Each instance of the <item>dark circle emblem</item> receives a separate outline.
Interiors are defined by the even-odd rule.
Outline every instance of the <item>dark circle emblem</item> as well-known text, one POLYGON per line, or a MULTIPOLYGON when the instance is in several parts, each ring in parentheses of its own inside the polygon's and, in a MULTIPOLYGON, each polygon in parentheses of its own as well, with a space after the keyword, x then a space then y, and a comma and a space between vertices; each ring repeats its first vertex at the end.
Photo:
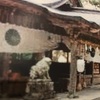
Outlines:
POLYGON ((6 32, 5 39, 7 42, 9 44, 13 46, 15 46, 19 44, 21 39, 19 34, 17 30, 13 29, 10 29, 6 32))

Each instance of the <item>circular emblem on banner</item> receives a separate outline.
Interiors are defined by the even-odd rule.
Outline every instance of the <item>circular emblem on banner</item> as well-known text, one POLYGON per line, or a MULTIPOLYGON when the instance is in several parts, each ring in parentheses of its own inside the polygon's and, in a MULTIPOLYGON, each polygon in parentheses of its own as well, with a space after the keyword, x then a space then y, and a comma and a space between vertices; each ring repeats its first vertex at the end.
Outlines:
POLYGON ((6 33, 5 35, 5 39, 7 43, 13 46, 15 46, 19 44, 21 39, 19 34, 17 30, 13 29, 9 29, 6 33))

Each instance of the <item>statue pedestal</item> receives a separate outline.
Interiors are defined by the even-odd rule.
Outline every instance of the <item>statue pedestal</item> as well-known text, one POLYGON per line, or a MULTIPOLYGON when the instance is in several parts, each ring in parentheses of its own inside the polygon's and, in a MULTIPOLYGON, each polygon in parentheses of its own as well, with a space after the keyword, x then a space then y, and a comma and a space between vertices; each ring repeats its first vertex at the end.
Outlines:
POLYGON ((34 100, 45 100, 50 99, 55 97, 55 93, 53 85, 54 83, 49 80, 45 79, 36 79, 32 81, 31 81, 28 83, 29 89, 30 90, 27 97, 28 99, 29 100, 33 99, 34 100))

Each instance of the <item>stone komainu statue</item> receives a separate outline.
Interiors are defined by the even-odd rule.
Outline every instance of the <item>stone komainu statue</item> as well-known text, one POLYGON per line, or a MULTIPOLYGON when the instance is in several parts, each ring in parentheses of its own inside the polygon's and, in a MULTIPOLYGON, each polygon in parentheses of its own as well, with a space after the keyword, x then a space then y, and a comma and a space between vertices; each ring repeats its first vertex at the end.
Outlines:
POLYGON ((30 77, 32 80, 37 79, 50 79, 49 73, 48 72, 50 67, 51 61, 51 59, 47 57, 44 58, 38 62, 37 63, 37 64, 31 67, 30 73, 30 77))
POLYGON ((29 89, 32 89, 31 86, 39 87, 40 86, 36 86, 34 85, 38 85, 39 81, 43 82, 44 83, 46 81, 51 81, 51 79, 48 72, 49 72, 50 67, 51 63, 51 59, 47 57, 44 57, 44 58, 40 60, 40 61, 35 64, 37 65, 32 66, 30 70, 30 77, 26 87, 26 93, 29 93, 27 94, 31 93, 31 90, 29 89))
POLYGON ((54 84, 51 79, 48 72, 49 72, 50 65, 51 63, 51 59, 46 57, 44 58, 38 62, 37 63, 37 64, 31 67, 30 73, 30 77, 26 87, 26 94, 27 92, 26 99, 29 100, 27 99, 31 98, 31 100, 45 100, 50 99, 55 97, 54 84))

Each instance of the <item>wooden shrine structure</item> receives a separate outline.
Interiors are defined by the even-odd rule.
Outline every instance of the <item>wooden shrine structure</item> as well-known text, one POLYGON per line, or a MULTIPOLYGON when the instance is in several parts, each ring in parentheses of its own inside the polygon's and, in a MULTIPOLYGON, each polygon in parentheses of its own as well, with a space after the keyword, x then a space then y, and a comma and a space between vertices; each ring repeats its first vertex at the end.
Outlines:
MULTIPOLYGON (((70 49, 71 55, 70 71, 69 90, 69 94, 75 95, 77 82, 77 61, 78 57, 81 57, 83 52, 84 52, 84 48, 85 44, 90 46, 90 45, 95 48, 97 47, 100 48, 100 26, 94 22, 90 22, 83 18, 79 16, 63 15, 56 13, 52 13, 54 12, 50 11, 45 7, 40 5, 34 4, 21 0, 0 0, 0 24, 2 24, 1 26, 5 24, 9 25, 20 26, 25 28, 38 30, 41 31, 45 31, 45 34, 48 33, 50 37, 53 33, 52 37, 47 38, 50 40, 53 38, 53 35, 55 35, 62 37, 62 42, 70 49)), ((75 11, 75 10, 80 12, 83 10, 81 9, 73 8, 69 10, 71 11, 75 11)), ((91 11, 91 13, 95 14, 99 14, 100 12, 98 11, 91 11)), ((89 10, 84 10, 84 12, 89 12, 89 10)), ((58 39, 57 37, 58 41, 60 41, 59 37, 58 39)), ((1 53, 4 51, 0 50, 1 53)), ((40 40, 41 42, 43 41, 41 40, 40 40)), ((45 48, 44 51, 46 51, 45 48)), ((34 54, 34 49, 33 52, 34 54)), ((30 43, 29 45, 31 45, 30 43)), ((4 52, 6 52, 5 50, 4 52)), ((17 50, 16 52, 18 52, 17 50)), ((51 49, 52 51, 52 48, 51 49)))

